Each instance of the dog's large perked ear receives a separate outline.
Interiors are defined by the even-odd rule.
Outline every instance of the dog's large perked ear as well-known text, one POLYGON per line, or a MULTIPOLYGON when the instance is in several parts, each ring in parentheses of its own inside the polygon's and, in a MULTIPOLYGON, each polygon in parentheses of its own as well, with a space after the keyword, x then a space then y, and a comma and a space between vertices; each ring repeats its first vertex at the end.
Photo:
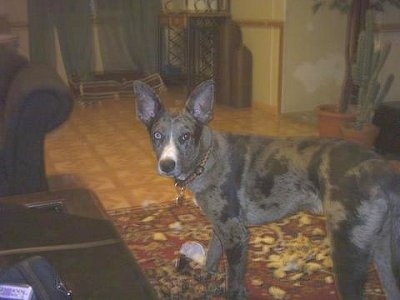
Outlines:
POLYGON ((164 111, 164 107, 161 103, 159 98, 155 91, 148 85, 140 81, 134 81, 133 88, 135 96, 136 104, 136 114, 137 118, 143 122, 147 127, 151 126, 155 118, 160 112, 164 111))
POLYGON ((187 111, 199 122, 203 124, 206 124, 212 120, 213 116, 213 111, 215 99, 215 86, 213 80, 207 80, 197 86, 191 93, 187 101, 186 106, 187 111))

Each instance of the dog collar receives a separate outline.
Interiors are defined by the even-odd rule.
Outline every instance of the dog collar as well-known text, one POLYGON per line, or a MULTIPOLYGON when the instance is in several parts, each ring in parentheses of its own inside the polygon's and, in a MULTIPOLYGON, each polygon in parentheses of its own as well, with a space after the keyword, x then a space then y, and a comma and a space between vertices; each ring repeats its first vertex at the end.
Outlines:
POLYGON ((197 167, 194 170, 187 178, 183 180, 175 179, 175 186, 177 193, 177 195, 176 200, 177 204, 181 205, 185 198, 185 192, 187 185, 191 183, 195 178, 199 176, 204 172, 205 168, 205 164, 206 164, 211 152, 212 147, 212 143, 197 167))

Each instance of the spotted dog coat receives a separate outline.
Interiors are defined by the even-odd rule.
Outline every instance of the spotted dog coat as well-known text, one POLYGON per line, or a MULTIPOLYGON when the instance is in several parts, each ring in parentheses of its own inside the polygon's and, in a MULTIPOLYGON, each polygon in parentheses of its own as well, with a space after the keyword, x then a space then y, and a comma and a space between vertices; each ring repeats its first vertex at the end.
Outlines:
POLYGON ((214 85, 212 81, 203 82, 191 93, 182 112, 173 114, 166 111, 155 92, 144 83, 136 81, 134 85, 137 117, 146 125, 158 160, 158 170, 161 175, 172 177, 181 185, 187 185, 195 195, 197 204, 206 215, 213 226, 213 234, 207 251, 206 270, 215 273, 221 256, 224 252, 228 262, 228 287, 227 298, 232 299, 244 299, 246 295, 244 284, 249 236, 247 226, 272 222, 299 211, 308 211, 326 214, 337 286, 343 299, 363 299, 363 288, 370 263, 374 260, 388 299, 400 299, 400 175, 390 168, 387 162, 375 153, 346 141, 315 138, 274 138, 223 133, 212 130, 207 124, 212 119, 214 102, 214 85))

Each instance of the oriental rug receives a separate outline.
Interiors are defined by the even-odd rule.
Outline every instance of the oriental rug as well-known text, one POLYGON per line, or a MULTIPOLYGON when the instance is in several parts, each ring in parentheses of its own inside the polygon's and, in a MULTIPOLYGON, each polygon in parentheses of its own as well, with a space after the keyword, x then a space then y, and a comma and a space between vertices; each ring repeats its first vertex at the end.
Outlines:
MULTIPOLYGON (((141 207, 108 211, 116 227, 161 299, 224 299, 226 273, 226 259, 222 259, 218 273, 210 278, 206 277, 199 263, 188 259, 180 253, 181 246, 188 242, 197 242, 206 247, 212 230, 210 224, 200 210, 191 202, 186 202, 180 206, 170 203, 150 205, 141 207)), ((250 241, 246 279, 246 285, 248 292, 248 299, 295 299, 320 300, 339 299, 336 289, 323 217, 301 213, 274 223, 250 228, 251 237, 250 241)), ((386 299, 383 292, 375 269, 371 267, 366 287, 367 299, 374 300, 386 299)))

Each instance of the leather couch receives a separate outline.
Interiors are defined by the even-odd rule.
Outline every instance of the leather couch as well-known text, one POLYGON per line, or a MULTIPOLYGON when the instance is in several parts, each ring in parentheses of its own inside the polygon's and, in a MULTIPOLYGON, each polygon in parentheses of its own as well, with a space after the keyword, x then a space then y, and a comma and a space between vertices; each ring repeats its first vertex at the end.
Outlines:
POLYGON ((0 196, 11 195, 44 191, 48 189, 45 171, 44 152, 44 142, 46 134, 60 125, 68 118, 73 106, 73 100, 69 89, 54 70, 48 66, 32 64, 24 57, 19 54, 16 50, 0 46, 0 196))

